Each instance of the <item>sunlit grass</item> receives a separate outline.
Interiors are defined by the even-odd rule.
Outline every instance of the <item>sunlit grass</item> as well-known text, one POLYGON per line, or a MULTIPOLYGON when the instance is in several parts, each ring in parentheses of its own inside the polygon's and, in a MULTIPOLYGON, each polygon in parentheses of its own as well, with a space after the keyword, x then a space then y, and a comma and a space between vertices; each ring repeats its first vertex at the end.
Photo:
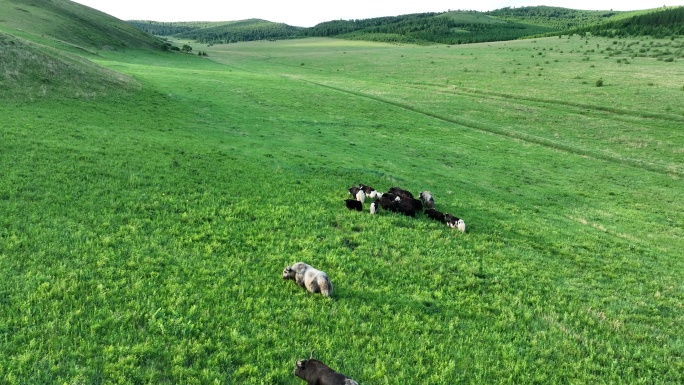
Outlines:
POLYGON ((315 39, 282 42, 258 42, 205 48, 211 57, 110 53, 97 62, 136 78, 144 89, 92 100, 41 100, 0 105, 0 378, 9 383, 158 383, 293 384, 302 382, 291 375, 295 361, 315 350, 317 357, 363 384, 453 383, 681 383, 683 366, 681 105, 666 110, 659 102, 646 102, 662 94, 663 100, 682 95, 664 80, 641 88, 627 77, 677 73, 677 64, 636 57, 629 73, 618 77, 612 59, 592 69, 580 53, 568 53, 587 43, 577 37, 466 46, 415 47, 315 39), (349 186, 362 182, 383 190, 396 185, 415 191, 431 190, 439 209, 465 218, 469 232, 460 234, 420 215, 417 219, 385 213, 350 212, 343 206, 349 186), (336 288, 332 300, 310 294, 279 275, 286 264, 303 260, 327 272, 336 288), (531 59, 532 53, 567 43, 561 58, 531 59), (540 79, 533 64, 551 59, 540 79), (596 89, 594 81, 600 75, 607 85, 596 89))

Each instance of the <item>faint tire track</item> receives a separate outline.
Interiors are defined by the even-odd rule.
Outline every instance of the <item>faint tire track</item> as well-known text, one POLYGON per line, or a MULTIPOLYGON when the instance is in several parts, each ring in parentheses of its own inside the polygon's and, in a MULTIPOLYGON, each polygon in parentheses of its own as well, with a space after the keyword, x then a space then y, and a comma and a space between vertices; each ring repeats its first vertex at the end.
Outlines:
MULTIPOLYGON (((620 158, 573 146, 547 139, 519 132, 502 130, 496 128, 489 125, 467 119, 448 117, 407 104, 360 92, 346 89, 309 80, 294 76, 282 75, 289 78, 304 82, 309 84, 376 101, 446 122, 456 124, 476 130, 514 139, 578 155, 606 161, 623 166, 629 166, 669 176, 676 175, 680 177, 684 176, 684 171, 667 169, 663 166, 649 162, 635 159, 620 158)), ((631 114, 626 111, 619 111, 623 114, 644 117, 640 115, 631 114)), ((602 111, 613 112, 617 109, 602 108, 602 111)), ((568 103, 569 106, 577 107, 581 104, 568 103)), ((593 108, 589 104, 579 108, 593 108)), ((671 121, 678 121, 676 118, 671 121)))

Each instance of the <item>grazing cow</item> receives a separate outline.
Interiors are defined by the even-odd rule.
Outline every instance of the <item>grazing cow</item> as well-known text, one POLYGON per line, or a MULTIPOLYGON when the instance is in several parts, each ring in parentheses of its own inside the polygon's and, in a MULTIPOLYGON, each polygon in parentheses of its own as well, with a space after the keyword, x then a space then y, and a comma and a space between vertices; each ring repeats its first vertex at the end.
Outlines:
POLYGON ((377 191, 373 187, 362 184, 359 184, 359 187, 363 190, 366 195, 370 195, 373 191, 377 191))
POLYGON ((352 199, 346 199, 345 202, 346 206, 349 210, 353 210, 362 211, 363 207, 362 202, 352 199))
POLYGON ((394 212, 398 212, 403 214, 407 216, 415 217, 416 210, 411 200, 403 199, 395 194, 389 193, 385 193, 380 199, 380 204, 383 209, 388 210, 394 212))
POLYGON ((359 190, 356 194, 356 200, 362 203, 365 201, 366 195, 364 191, 363 190, 359 190))
POLYGON ((298 262, 290 266, 286 266, 281 277, 286 280, 290 279, 294 280, 299 286, 304 287, 311 293, 320 293, 327 297, 331 296, 333 292, 333 286, 325 272, 318 270, 307 264, 302 262, 298 262))
POLYGON ((357 186, 353 186, 348 189, 348 190, 351 195, 355 197, 356 197, 357 193, 363 190, 359 187, 357 186))
POLYGON ((434 207, 434 200, 430 192, 428 191, 424 191, 419 194, 419 197, 423 203, 425 207, 429 209, 433 209, 434 207))
POLYGON ((441 212, 436 210, 433 208, 429 208, 425 210, 425 214, 432 220, 436 220, 442 223, 446 223, 445 215, 441 212))
POLYGON ((313 359, 313 350, 309 360, 299 360, 295 366, 294 375, 302 379, 307 382, 307 385, 358 385, 358 383, 352 379, 332 369, 320 361, 313 359))
POLYGON ((388 192, 396 195, 400 197, 404 201, 409 202, 413 207, 413 211, 423 211, 423 205, 421 200, 415 199, 413 195, 408 191, 402 189, 398 187, 391 187, 388 192))
POLYGON ((391 187, 388 191, 388 192, 401 196, 402 198, 407 197, 412 199, 415 197, 409 191, 402 189, 398 187, 391 187))
POLYGON ((379 202, 380 201, 376 200, 372 202, 371 201, 370 208, 370 214, 376 214, 378 210, 379 206, 379 202))
POLYGON ((362 187, 363 185, 359 186, 352 186, 352 187, 348 189, 349 193, 358 201, 362 202, 363 203, 366 197, 366 193, 365 193, 363 188, 362 187))
POLYGON ((406 216, 415 217, 416 211, 417 211, 415 206, 414 205, 414 201, 401 200, 397 202, 396 201, 397 211, 399 212, 406 216))
POLYGON ((377 199, 383 196, 381 195, 384 195, 376 190, 372 190, 369 194, 366 195, 372 199, 377 199))
POLYGON ((447 213, 445 216, 446 224, 448 227, 452 228, 456 228, 464 234, 466 230, 465 226, 465 222, 461 219, 452 215, 447 213))
POLYGON ((379 201, 382 208, 386 210, 396 211, 397 210, 392 210, 393 205, 401 200, 400 197, 394 194, 390 193, 386 193, 381 196, 379 201))
POLYGON ((413 207, 414 211, 421 212, 419 211, 423 211, 423 204, 421 200, 419 199, 414 199, 416 198, 408 200, 408 203, 413 207))
POLYGON ((381 207, 386 210, 395 211, 396 206, 397 202, 401 201, 401 198, 397 195, 390 193, 384 193, 380 198, 380 207, 381 207))

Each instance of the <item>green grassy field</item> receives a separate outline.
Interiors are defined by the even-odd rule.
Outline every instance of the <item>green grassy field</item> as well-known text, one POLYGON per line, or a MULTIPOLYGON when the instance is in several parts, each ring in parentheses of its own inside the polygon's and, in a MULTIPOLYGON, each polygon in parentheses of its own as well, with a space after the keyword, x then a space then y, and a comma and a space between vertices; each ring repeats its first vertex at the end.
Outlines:
POLYGON ((460 46, 417 46, 320 39, 199 46, 210 58, 178 54, 122 51, 90 56, 96 63, 134 78, 141 86, 84 99, 65 93, 3 100, 0 106, 0 330, 0 382, 11 384, 298 384, 293 364, 315 349, 317 358, 363 384, 603 383, 672 384, 684 382, 684 260, 684 135, 684 69, 680 60, 659 60, 680 48, 684 40, 618 40, 566 37, 460 46), (384 191, 392 186, 433 193, 438 209, 462 217, 469 228, 464 234, 419 217, 350 212, 343 206, 349 186, 362 182, 384 191), (336 288, 332 300, 310 294, 280 276, 284 266, 301 260, 327 272, 336 288))

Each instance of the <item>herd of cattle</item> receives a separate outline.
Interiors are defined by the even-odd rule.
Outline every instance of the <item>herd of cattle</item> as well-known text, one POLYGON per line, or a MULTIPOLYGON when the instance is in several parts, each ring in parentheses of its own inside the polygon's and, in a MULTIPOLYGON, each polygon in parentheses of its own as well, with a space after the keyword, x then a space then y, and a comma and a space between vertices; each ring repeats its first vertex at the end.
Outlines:
POLYGON ((367 198, 374 199, 370 204, 370 213, 374 214, 378 212, 379 208, 393 212, 397 212, 410 217, 415 217, 416 213, 423 212, 429 218, 445 224, 449 227, 458 229, 462 232, 465 232, 465 222, 461 219, 448 213, 443 213, 435 209, 434 199, 429 191, 424 191, 419 193, 419 198, 415 198, 411 192, 398 187, 391 187, 387 192, 383 193, 379 192, 371 186, 361 184, 348 189, 353 198, 345 200, 346 207, 351 210, 363 211, 363 204, 367 198))
MULTIPOLYGON (((361 184, 348 189, 353 199, 345 199, 346 207, 350 210, 363 211, 363 204, 367 198, 372 200, 369 210, 371 214, 377 214, 380 208, 415 218, 417 212, 422 212, 429 218, 445 224, 449 227, 465 232, 465 221, 448 213, 443 213, 435 209, 434 199, 429 191, 419 192, 419 198, 414 198, 413 194, 406 190, 396 187, 391 187, 387 192, 382 193, 369 186, 361 184)), ((314 360, 312 351, 310 359, 296 362, 294 375, 306 381, 308 385, 359 385, 356 381, 332 369, 319 360, 314 360)), ((296 284, 307 289, 310 293, 320 293, 327 297, 332 296, 333 286, 327 274, 303 262, 298 262, 290 266, 286 266, 282 274, 282 278, 288 280, 294 280, 296 284)))

